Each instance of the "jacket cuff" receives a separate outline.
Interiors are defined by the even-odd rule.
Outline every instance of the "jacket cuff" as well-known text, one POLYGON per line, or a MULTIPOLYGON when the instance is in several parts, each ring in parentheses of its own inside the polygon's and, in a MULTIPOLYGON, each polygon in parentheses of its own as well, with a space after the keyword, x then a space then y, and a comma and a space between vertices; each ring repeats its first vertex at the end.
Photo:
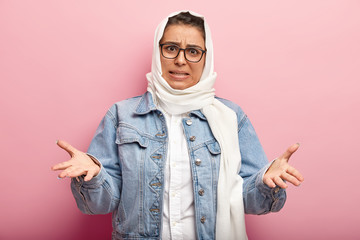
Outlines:
POLYGON ((264 195, 273 201, 272 204, 271 208, 271 212, 276 212, 280 210, 284 205, 286 200, 286 190, 281 188, 278 186, 272 188, 266 185, 263 181, 263 179, 264 175, 271 165, 276 159, 274 159, 274 160, 270 162, 264 167, 261 170, 256 178, 255 185, 256 188, 264 195))

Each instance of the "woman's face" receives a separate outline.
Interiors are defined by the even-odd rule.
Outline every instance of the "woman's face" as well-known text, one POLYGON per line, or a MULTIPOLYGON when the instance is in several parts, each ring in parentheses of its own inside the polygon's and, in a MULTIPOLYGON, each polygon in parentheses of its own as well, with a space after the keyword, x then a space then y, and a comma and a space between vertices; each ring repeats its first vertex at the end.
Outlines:
MULTIPOLYGON (((184 51, 180 51, 179 55, 173 59, 168 59, 164 57, 160 53, 162 72, 162 76, 173 89, 183 90, 192 86, 196 84, 200 80, 203 70, 205 63, 205 53, 200 61, 196 63, 188 62, 185 58, 184 51)), ((201 31, 197 28, 192 26, 186 25, 180 24, 182 25, 171 25, 167 27, 160 42, 162 44, 170 43, 176 45, 181 48, 194 47, 200 48, 205 51, 205 43, 204 38, 201 31)))

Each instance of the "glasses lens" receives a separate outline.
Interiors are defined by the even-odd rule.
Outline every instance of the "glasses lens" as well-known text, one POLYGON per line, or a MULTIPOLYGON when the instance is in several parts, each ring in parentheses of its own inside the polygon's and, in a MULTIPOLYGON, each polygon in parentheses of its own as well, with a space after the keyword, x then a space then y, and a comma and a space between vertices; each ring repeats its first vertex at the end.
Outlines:
POLYGON ((186 58, 188 61, 195 62, 200 61, 200 60, 202 56, 202 51, 200 49, 196 48, 186 48, 185 52, 186 58))
MULTIPOLYGON (((180 49, 180 47, 176 45, 172 44, 163 44, 165 45, 160 45, 162 46, 161 50, 162 54, 165 58, 173 59, 177 57, 179 53, 180 49)), ((201 60, 203 53, 201 49, 194 47, 189 47, 191 48, 186 48, 185 51, 184 50, 186 60, 190 62, 198 62, 201 60)))
POLYGON ((179 47, 175 45, 166 44, 162 46, 162 53, 165 58, 174 58, 178 55, 179 49, 179 47))

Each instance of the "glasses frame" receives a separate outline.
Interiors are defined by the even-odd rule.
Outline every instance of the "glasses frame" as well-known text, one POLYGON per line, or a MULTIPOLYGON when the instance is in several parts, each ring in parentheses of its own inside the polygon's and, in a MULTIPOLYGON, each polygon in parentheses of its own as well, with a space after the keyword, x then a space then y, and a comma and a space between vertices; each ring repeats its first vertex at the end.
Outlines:
POLYGON ((196 63, 200 62, 203 56, 206 52, 206 50, 203 50, 199 48, 195 47, 183 48, 181 48, 175 44, 165 43, 161 44, 158 45, 161 47, 161 54, 164 58, 169 59, 176 59, 179 55, 181 50, 185 51, 184 52, 184 56, 187 61, 192 63, 196 63), (193 48, 198 50, 202 52, 200 59, 197 61, 192 61, 187 59, 186 54, 186 50, 192 48, 193 48), (176 56, 171 58, 170 57, 166 57, 163 53, 163 47, 164 45, 175 46, 179 48, 179 50, 176 56))

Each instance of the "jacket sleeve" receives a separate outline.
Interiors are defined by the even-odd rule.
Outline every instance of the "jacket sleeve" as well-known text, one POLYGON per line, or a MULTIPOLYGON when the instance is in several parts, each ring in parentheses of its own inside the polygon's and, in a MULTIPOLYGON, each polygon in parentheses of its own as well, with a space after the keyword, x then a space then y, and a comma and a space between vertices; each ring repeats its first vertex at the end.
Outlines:
POLYGON ((116 140, 117 119, 116 118, 116 109, 114 105, 106 114, 99 125, 93 138, 88 150, 88 155, 97 160, 101 164, 101 169, 98 175, 89 181, 85 182, 83 177, 73 178, 71 182, 71 188, 78 207, 83 213, 90 214, 105 214, 113 211, 118 207, 120 196, 122 183, 121 168, 119 161, 116 140))
POLYGON ((263 176, 271 163, 269 163, 255 131, 250 121, 246 115, 243 116, 239 123, 238 131, 241 156, 241 163, 240 176, 244 179, 243 188, 243 196, 245 213, 250 214, 265 214, 271 212, 277 212, 284 206, 286 199, 286 191, 278 187, 272 188, 263 183, 263 176))

